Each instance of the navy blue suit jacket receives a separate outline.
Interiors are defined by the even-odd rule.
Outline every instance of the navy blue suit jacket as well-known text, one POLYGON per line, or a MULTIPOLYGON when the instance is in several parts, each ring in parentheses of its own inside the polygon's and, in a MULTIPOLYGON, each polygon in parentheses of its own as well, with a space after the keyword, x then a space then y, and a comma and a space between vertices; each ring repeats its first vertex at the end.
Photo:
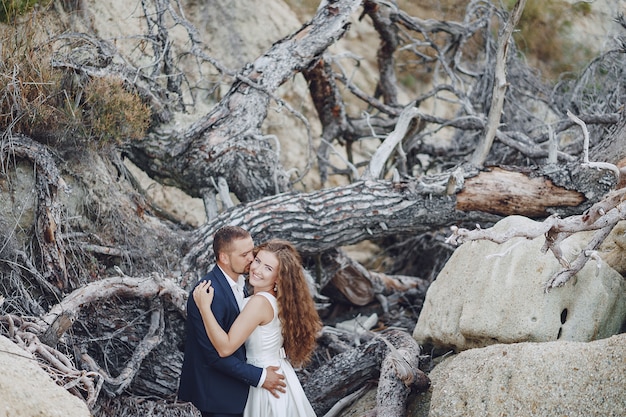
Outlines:
MULTIPOLYGON (((243 345, 229 357, 220 358, 207 336, 201 316, 192 294, 192 288, 187 303, 187 309, 185 351, 178 394, 179 400, 193 403, 200 411, 218 413, 236 414, 242 412, 246 404, 249 387, 258 385, 263 369, 246 363, 245 347, 243 345)), ((240 312, 234 295, 227 280, 229 280, 216 265, 196 286, 202 281, 211 280, 215 293, 211 309, 221 326, 227 333, 240 312)))

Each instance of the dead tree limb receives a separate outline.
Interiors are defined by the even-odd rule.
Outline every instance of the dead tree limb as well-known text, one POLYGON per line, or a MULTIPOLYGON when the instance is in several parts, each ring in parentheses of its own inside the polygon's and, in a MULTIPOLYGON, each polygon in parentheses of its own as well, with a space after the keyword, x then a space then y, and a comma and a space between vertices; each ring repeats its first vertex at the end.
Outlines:
POLYGON ((368 332, 371 340, 359 346, 336 355, 332 359, 315 370, 305 382, 303 386, 318 415, 322 415, 330 410, 337 402, 362 388, 372 380, 378 380, 377 397, 377 404, 379 415, 388 416, 403 416, 406 412, 406 399, 412 388, 422 391, 428 388, 430 382, 428 378, 419 368, 420 348, 410 334, 401 330, 390 329, 380 333, 368 332))
POLYGON ((484 229, 468 230, 452 226, 452 234, 447 241, 454 244, 475 240, 488 240, 498 243, 502 243, 516 237, 524 237, 530 240, 543 235, 547 238, 542 251, 550 250, 564 269, 560 271, 545 284, 546 291, 563 285, 573 276, 582 269, 588 260, 594 257, 594 252, 600 245, 619 221, 626 220, 626 188, 622 188, 607 195, 604 199, 593 206, 584 214, 561 219, 555 216, 550 217, 542 222, 536 224, 536 227, 527 227, 523 230, 509 230, 504 234, 496 234, 490 229, 484 229), (590 230, 598 231, 587 245, 572 263, 563 257, 559 244, 567 237, 575 233, 590 230))
POLYGON ((419 111, 414 107, 414 103, 411 103, 401 112, 395 128, 377 149, 370 161, 361 178, 363 180, 372 180, 379 179, 383 172, 384 165, 388 160, 394 149, 399 146, 409 130, 411 122, 419 115, 419 111))
POLYGON ((512 40, 512 34, 521 16, 527 0, 517 0, 509 17, 500 35, 496 54, 495 77, 493 88, 491 105, 488 116, 485 135, 481 138, 471 159, 471 163, 475 166, 482 167, 488 155, 500 123, 504 100, 507 87, 506 72, 506 68, 509 45, 512 40))
POLYGON ((395 330, 390 330, 379 336, 384 341, 388 348, 384 359, 382 363, 376 398, 377 408, 377 417, 401 417, 406 416, 407 398, 413 388, 419 392, 427 390, 430 385, 430 380, 419 368, 420 347, 409 333, 395 330))
POLYGON ((60 314, 66 314, 73 320, 77 317, 82 307, 99 300, 105 300, 115 296, 120 296, 144 298, 162 297, 168 300, 176 309, 185 315, 186 307, 187 292, 181 288, 173 278, 156 275, 138 278, 125 276, 113 277, 91 282, 69 294, 59 303, 51 308, 49 312, 41 318, 49 326, 60 314))
POLYGON ((372 20, 374 28, 378 33, 381 40, 379 48, 377 52, 377 62, 380 75, 374 96, 377 97, 381 96, 385 105, 394 106, 398 104, 397 77, 396 79, 394 54, 399 44, 398 35, 398 28, 395 22, 397 21, 397 8, 388 6, 385 2, 369 1, 364 1, 364 14, 369 15, 372 20))
MULTIPOLYGON (((330 57, 325 55, 310 68, 303 71, 303 75, 309 84, 309 90, 319 118, 322 125, 322 130, 321 141, 317 152, 318 166, 320 173, 321 184, 325 184, 328 178, 328 169, 331 144, 336 137, 352 137, 349 133, 352 130, 347 120, 345 105, 332 72, 330 57)), ((351 155, 348 151, 348 159, 351 155)))
MULTIPOLYGON (((596 250, 608 236, 614 228, 615 224, 609 224, 608 226, 599 229, 588 243, 586 248, 582 250, 573 262, 567 262, 565 265, 563 270, 557 273, 546 282, 545 286, 545 290, 547 293, 550 289, 562 286, 581 270, 589 260, 593 259, 598 262, 600 261, 600 257, 595 252, 596 250)), ((626 209, 622 209, 621 219, 626 219, 626 209)))
POLYGON ((582 212, 613 188, 616 181, 613 174, 594 170, 582 170, 577 164, 559 167, 558 171, 529 170, 515 174, 515 181, 507 181, 504 173, 502 183, 491 182, 493 188, 483 193, 484 197, 469 202, 468 196, 477 194, 486 185, 479 180, 491 173, 464 172, 462 168, 448 173, 398 182, 380 180, 355 182, 347 186, 307 193, 293 192, 267 197, 248 204, 234 207, 198 229, 183 261, 183 273, 206 271, 212 261, 212 235, 218 226, 224 224, 237 224, 246 228, 258 242, 276 236, 292 241, 303 254, 314 254, 363 241, 401 234, 410 235, 456 224, 491 223, 513 211, 530 217, 545 216, 555 213, 582 212), (522 178, 527 180, 529 189, 534 190, 537 197, 531 205, 519 205, 516 201, 529 191, 518 186, 522 178), (551 182, 555 184, 551 194, 559 190, 562 198, 556 201, 544 193, 535 192, 551 182), (536 175, 540 181, 529 180, 536 175))
POLYGON ((373 339, 356 347, 336 355, 316 369, 303 384, 303 388, 315 410, 317 415, 323 415, 334 406, 337 402, 363 387, 371 380, 375 380, 379 377, 380 367, 386 347, 382 341, 373 339))
POLYGON ((573 190, 558 186, 545 177, 533 176, 524 173, 496 167, 491 169, 483 171, 479 175, 465 179, 465 186, 457 195, 457 210, 470 211, 478 210, 506 215, 521 214, 531 217, 539 217, 548 215, 547 207, 569 206, 574 207, 583 203, 586 199, 584 194, 573 190))
POLYGON ((296 73, 303 70, 321 58, 326 49, 344 35, 348 25, 348 20, 360 5, 360 0, 341 0, 327 4, 319 9, 315 17, 294 34, 278 42, 254 62, 240 72, 230 90, 215 108, 192 125, 179 131, 156 132, 144 141, 134 144, 129 149, 129 156, 135 164, 159 181, 177 186, 193 196, 199 197, 198 190, 209 188, 210 178, 225 177, 231 190, 242 202, 252 201, 260 197, 289 189, 287 179, 281 171, 277 156, 267 142, 257 140, 262 137, 260 127, 267 114, 269 102, 277 88, 296 73), (164 171, 152 163, 156 159, 162 161, 161 166, 167 166, 168 170, 164 171), (250 153, 255 155, 254 160, 247 157, 250 153), (279 174, 276 178, 273 171, 278 169, 279 174))

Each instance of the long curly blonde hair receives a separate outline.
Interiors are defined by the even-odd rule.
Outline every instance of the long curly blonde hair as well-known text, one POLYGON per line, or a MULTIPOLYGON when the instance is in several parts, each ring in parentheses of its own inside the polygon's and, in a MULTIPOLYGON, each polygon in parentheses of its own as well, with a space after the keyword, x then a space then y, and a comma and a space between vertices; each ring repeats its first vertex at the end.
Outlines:
POLYGON ((277 292, 278 316, 281 322, 285 351, 291 363, 296 367, 305 365, 310 361, 312 353, 316 346, 316 340, 322 324, 318 314, 307 282, 305 277, 300 255, 290 242, 278 239, 273 239, 256 246, 255 255, 261 250, 273 253, 277 258, 279 262, 277 277, 277 292))

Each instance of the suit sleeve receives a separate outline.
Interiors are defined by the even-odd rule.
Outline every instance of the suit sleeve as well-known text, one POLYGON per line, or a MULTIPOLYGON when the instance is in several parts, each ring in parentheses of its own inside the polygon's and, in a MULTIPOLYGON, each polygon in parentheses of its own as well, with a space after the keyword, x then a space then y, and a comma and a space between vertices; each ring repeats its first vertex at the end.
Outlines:
MULTIPOLYGON (((189 296, 187 314, 196 334, 198 335, 198 340, 203 352, 206 363, 223 373, 240 380, 251 386, 258 386, 263 370, 263 369, 247 363, 242 359, 246 357, 243 352, 244 346, 240 347, 234 354, 224 358, 221 358, 211 343, 205 330, 203 321, 197 306, 191 295, 189 296)), ((223 294, 218 298, 217 293, 212 304, 212 309, 217 320, 222 328, 227 328, 224 324, 227 319, 227 306, 223 294)))

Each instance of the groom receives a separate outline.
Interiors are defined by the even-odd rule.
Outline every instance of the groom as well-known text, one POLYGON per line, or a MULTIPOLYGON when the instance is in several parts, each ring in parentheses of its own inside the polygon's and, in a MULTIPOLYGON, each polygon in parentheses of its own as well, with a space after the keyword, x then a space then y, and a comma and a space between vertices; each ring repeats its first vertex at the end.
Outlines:
MULTIPOLYGON (((261 386, 277 397, 279 392, 285 392, 284 376, 277 373, 278 367, 271 366, 265 369, 259 368, 246 363, 246 355, 244 344, 229 357, 220 358, 205 332, 203 321, 192 295, 192 288, 187 303, 186 337, 184 358, 178 393, 178 400, 192 402, 201 412, 202 417, 229 417, 242 416, 247 399, 249 386, 261 386)), ((244 279, 242 274, 247 273, 253 258, 253 240, 246 230, 236 226, 225 226, 214 233, 213 248, 216 259, 216 266, 198 282, 210 280, 216 292, 211 306, 215 316, 223 329, 228 332, 240 311, 244 295, 244 279)))

